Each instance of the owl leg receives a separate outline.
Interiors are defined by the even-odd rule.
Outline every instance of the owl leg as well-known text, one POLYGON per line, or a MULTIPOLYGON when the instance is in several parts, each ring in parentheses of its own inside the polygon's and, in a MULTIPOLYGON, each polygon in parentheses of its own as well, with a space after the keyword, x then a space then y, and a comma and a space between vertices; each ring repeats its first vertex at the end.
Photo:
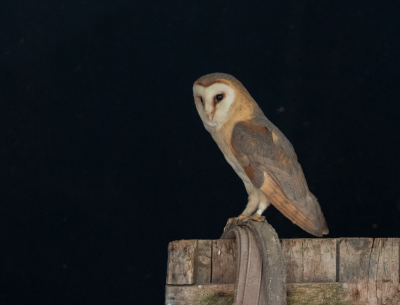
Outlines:
POLYGON ((249 194, 247 206, 246 207, 242 214, 237 217, 228 219, 228 224, 229 224, 237 220, 246 220, 250 219, 250 216, 255 213, 256 210, 259 205, 259 199, 254 187, 249 187, 245 186, 249 194))
POLYGON ((257 209, 257 208, 259 205, 259 197, 257 191, 257 189, 253 187, 248 189, 248 195, 249 193, 248 201, 247 205, 245 209, 242 213, 238 218, 238 220, 247 220, 251 217, 250 216, 254 214, 257 209))
POLYGON ((259 206, 259 200, 257 195, 255 194, 250 194, 248 198, 248 202, 246 207, 241 216, 246 216, 248 217, 252 215, 256 211, 258 206, 259 206))
POLYGON ((262 216, 262 214, 270 204, 265 196, 260 192, 259 193, 259 199, 257 212, 250 216, 251 219, 259 222, 263 222, 265 220, 265 216, 262 216))
POLYGON ((250 180, 248 181, 244 181, 245 187, 249 195, 248 198, 248 202, 246 207, 242 214, 235 218, 229 218, 227 224, 229 224, 238 220, 246 221, 250 219, 260 222, 264 221, 265 217, 261 215, 269 204, 265 196, 252 184, 250 180))

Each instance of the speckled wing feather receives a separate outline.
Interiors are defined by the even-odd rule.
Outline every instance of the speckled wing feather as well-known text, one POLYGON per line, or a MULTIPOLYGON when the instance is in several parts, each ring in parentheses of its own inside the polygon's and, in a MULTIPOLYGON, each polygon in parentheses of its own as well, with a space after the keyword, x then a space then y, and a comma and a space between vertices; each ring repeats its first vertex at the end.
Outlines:
POLYGON ((297 161, 297 157, 291 144, 279 129, 272 124, 264 115, 260 109, 256 109, 255 115, 251 120, 238 122, 233 128, 231 142, 231 148, 233 153, 251 181, 266 197, 275 207, 294 223, 306 231, 316 236, 321 236, 329 232, 318 202, 314 195, 309 191, 301 166, 297 161))

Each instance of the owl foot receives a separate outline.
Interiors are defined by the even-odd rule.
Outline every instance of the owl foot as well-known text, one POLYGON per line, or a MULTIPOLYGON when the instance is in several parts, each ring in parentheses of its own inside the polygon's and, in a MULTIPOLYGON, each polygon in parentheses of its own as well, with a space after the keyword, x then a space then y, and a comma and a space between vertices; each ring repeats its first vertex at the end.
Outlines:
POLYGON ((250 219, 251 219, 257 222, 264 222, 265 218, 265 216, 262 216, 257 213, 253 214, 251 217, 250 215, 250 219))
POLYGON ((257 222, 262 222, 265 220, 265 216, 261 216, 257 213, 256 213, 251 216, 244 215, 242 214, 237 217, 229 218, 226 225, 229 225, 235 222, 239 222, 240 221, 241 223, 246 222, 250 220, 253 220, 257 222))
POLYGON ((246 216, 242 214, 243 215, 241 215, 237 217, 229 218, 227 224, 228 225, 238 221, 243 221, 241 222, 245 221, 244 222, 249 220, 251 218, 248 216, 246 216))
POLYGON ((235 222, 236 220, 237 222, 237 217, 232 217, 234 218, 229 218, 226 225, 228 225, 235 222))
POLYGON ((243 221, 247 221, 251 218, 250 217, 242 214, 240 215, 239 215, 237 219, 243 221))

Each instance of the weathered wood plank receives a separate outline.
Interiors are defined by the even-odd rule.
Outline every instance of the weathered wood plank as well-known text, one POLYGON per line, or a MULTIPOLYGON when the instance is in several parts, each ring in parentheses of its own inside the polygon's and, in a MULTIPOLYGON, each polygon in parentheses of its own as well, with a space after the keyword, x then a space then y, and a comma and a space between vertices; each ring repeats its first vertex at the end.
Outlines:
POLYGON ((166 283, 172 285, 187 285, 194 284, 194 277, 195 255, 197 244, 197 240, 183 240, 179 241, 174 241, 169 243, 168 250, 168 261, 167 276, 166 283))
MULTIPOLYGON (((390 301, 397 292, 399 280, 399 260, 400 238, 383 238, 379 239, 365 238, 344 238, 339 240, 331 239, 316 239, 282 240, 282 246, 287 266, 287 282, 335 282, 337 276, 347 300, 362 303, 368 303, 374 305, 382 305, 390 301), (336 262, 338 262, 338 275, 336 275, 336 262), (340 244, 336 250, 337 240, 340 244), (335 254, 339 253, 338 259, 335 254)), ((237 263, 237 251, 236 240, 183 240, 169 243, 169 256, 167 276, 167 284, 174 285, 202 285, 211 281, 216 284, 235 283, 237 263)))
POLYGON ((282 250, 284 254, 284 258, 286 266, 286 279, 287 283, 297 283, 302 282, 303 278, 303 265, 302 240, 298 239, 281 239, 282 250))
MULTIPOLYGON (((208 285, 176 286, 166 286, 166 305, 225 305, 233 304, 235 284, 210 284, 208 285)), ((347 301, 340 283, 311 283, 303 284, 296 283, 287 285, 287 305, 315 305, 319 304, 326 305, 350 305, 361 304, 347 301)))
POLYGON ((385 304, 387 299, 397 293, 399 278, 399 238, 376 238, 374 241, 369 266, 369 274, 368 297, 371 304, 379 304, 377 305, 385 304))
POLYGON ((303 282, 307 283, 318 282, 336 282, 336 250, 337 244, 336 239, 309 239, 304 241, 303 246, 303 251, 304 259, 303 257, 304 273, 303 282))
POLYGON ((386 303, 386 300, 396 294, 398 288, 399 278, 399 238, 377 238, 374 240, 370 238, 355 238, 353 239, 342 239, 340 243, 340 270, 339 279, 343 286, 347 292, 347 298, 352 301, 367 302, 372 305, 381 305, 386 303))
POLYGON ((287 283, 301 283, 324 282, 336 282, 336 255, 337 239, 282 239, 282 247, 286 264, 287 279, 287 283))
POLYGON ((224 240, 214 240, 212 243, 212 283, 217 283, 224 284, 235 283, 236 279, 237 259, 237 253, 236 240, 224 240))
POLYGON ((234 298, 234 284, 219 284, 217 285, 210 284, 206 285, 178 286, 166 286, 166 290, 165 305, 228 305, 233 304, 234 298))
POLYGON ((371 303, 368 297, 369 269, 370 259, 372 250, 373 240, 372 238, 344 238, 340 240, 340 252, 339 280, 342 284, 346 291, 347 298, 352 301, 366 303, 371 303))
POLYGON ((212 244, 212 240, 198 240, 197 249, 196 267, 195 278, 195 284, 207 284, 211 283, 211 272, 212 250, 211 252, 212 244))
POLYGON ((360 305, 360 303, 356 303, 348 301, 345 297, 345 293, 342 287, 341 283, 333 282, 335 283, 293 283, 287 285, 287 305, 315 305, 319 304, 330 305, 360 305))

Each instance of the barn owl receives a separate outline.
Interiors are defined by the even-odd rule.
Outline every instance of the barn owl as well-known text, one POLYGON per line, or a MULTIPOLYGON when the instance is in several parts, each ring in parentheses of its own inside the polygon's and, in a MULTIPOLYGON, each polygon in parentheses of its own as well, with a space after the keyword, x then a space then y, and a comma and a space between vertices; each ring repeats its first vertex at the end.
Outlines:
POLYGON ((271 203, 282 213, 294 223, 306 231, 316 236, 322 236, 329 231, 317 199, 309 190, 301 167, 298 161, 292 145, 280 130, 268 120, 258 105, 239 80, 228 74, 220 73, 212 73, 199 78, 193 85, 193 93, 196 107, 205 128, 211 134, 227 161, 242 180, 248 195, 248 202, 246 208, 238 218, 232 218, 228 221, 239 219, 246 220, 250 219, 262 222, 265 218, 262 214, 271 203))

